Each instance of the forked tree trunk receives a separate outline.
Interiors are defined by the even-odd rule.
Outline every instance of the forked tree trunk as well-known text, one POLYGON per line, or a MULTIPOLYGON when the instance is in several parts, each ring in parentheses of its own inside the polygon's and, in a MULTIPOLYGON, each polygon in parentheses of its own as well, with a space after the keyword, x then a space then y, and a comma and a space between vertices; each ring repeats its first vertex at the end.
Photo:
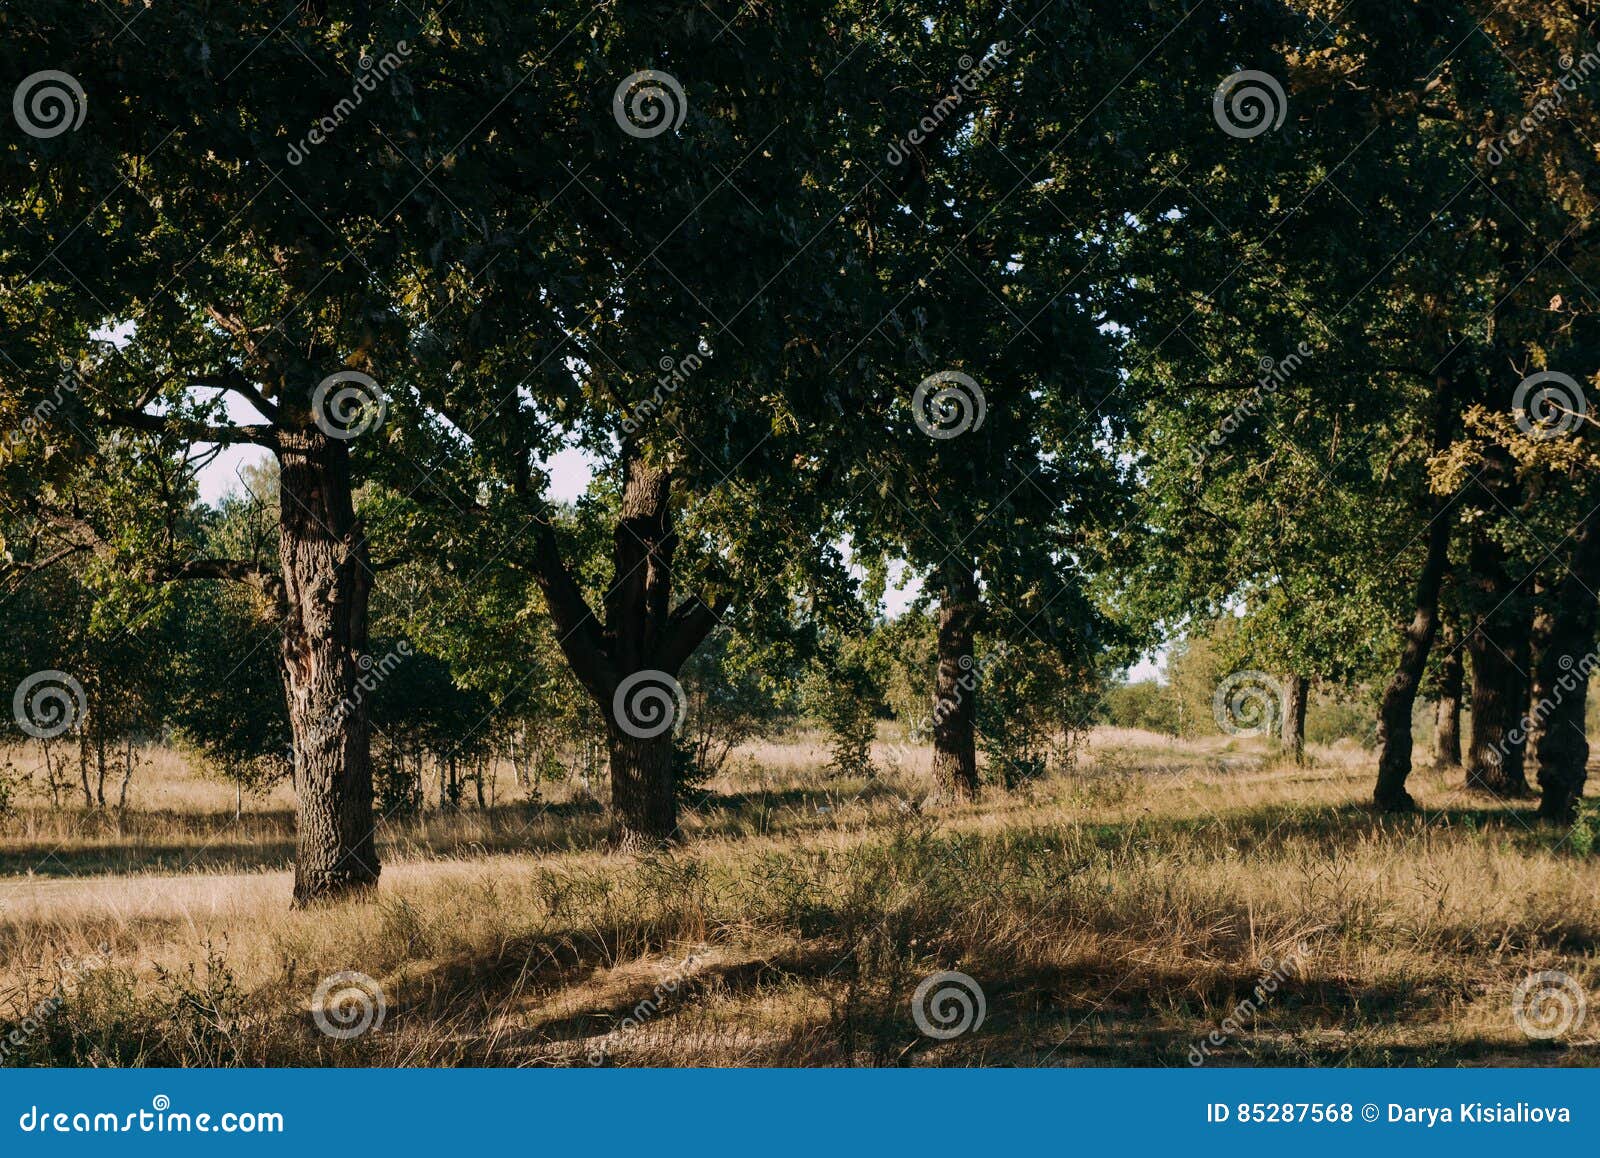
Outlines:
POLYGON ((1529 794, 1524 769, 1527 736, 1525 711, 1530 697, 1529 660, 1532 609, 1526 606, 1506 572, 1502 553, 1494 546, 1474 549, 1472 582, 1489 612, 1475 625, 1466 643, 1472 660, 1472 736, 1466 764, 1466 785, 1471 788, 1509 797, 1529 794))
POLYGON ((1446 623, 1440 642, 1443 653, 1440 661, 1439 693, 1436 705, 1436 725, 1434 751, 1436 767, 1442 768, 1460 767, 1462 758, 1461 739, 1461 712, 1464 675, 1461 642, 1453 626, 1446 623))
MULTIPOLYGON (((591 609, 562 554, 546 511, 533 521, 534 573, 556 627, 564 656, 607 720, 611 786, 611 846, 628 852, 657 846, 680 839, 672 739, 684 704, 675 676, 720 620, 729 603, 720 598, 713 605, 693 595, 673 607, 673 559, 677 544, 671 509, 672 475, 666 469, 650 464, 631 440, 623 445, 623 495, 614 538, 611 581, 605 596, 603 626, 591 609)), ((528 479, 517 480, 518 493, 527 495, 528 479)))
POLYGON ((280 553, 284 598, 282 645, 283 672, 295 753, 295 779, 299 810, 294 902, 297 907, 371 889, 380 876, 375 841, 368 704, 358 685, 368 644, 368 604, 372 575, 364 531, 355 517, 347 445, 314 429, 280 431, 278 449, 280 472, 280 553))
POLYGON ((945 800, 975 800, 980 792, 976 753, 976 699, 979 678, 973 651, 974 630, 978 613, 978 591, 975 573, 970 564, 949 559, 942 568, 937 646, 936 684, 933 705, 933 772, 936 795, 945 800))
POLYGON ((1586 710, 1589 679, 1596 662, 1597 612, 1596 590, 1600 588, 1600 516, 1591 514, 1579 527, 1568 573, 1557 588, 1547 645, 1536 658, 1536 682, 1545 692, 1544 704, 1535 706, 1544 718, 1536 749, 1538 782, 1541 788, 1540 817, 1560 824, 1573 819, 1585 785, 1589 745, 1586 733, 1586 710))
POLYGON ((1283 679, 1284 697, 1283 713, 1280 729, 1280 739, 1283 752, 1297 765, 1305 764, 1305 727, 1310 685, 1309 679, 1302 675, 1289 675, 1283 679))
POLYGON ((1453 522, 1453 507, 1447 502, 1434 505, 1426 553, 1417 581, 1412 619, 1404 631, 1401 657, 1394 674, 1383 695, 1379 714, 1378 739, 1380 750, 1373 804, 1383 811, 1406 811, 1416 806, 1405 786, 1411 770, 1413 751, 1412 716, 1417 695, 1439 624, 1439 595, 1449 567, 1449 548, 1453 522))

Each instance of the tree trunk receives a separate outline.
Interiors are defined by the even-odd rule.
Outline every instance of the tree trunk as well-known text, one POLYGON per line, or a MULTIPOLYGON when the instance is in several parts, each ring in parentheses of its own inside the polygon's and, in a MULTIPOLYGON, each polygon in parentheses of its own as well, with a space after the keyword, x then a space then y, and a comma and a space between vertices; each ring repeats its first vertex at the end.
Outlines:
POLYGON ((976 697, 979 679, 973 652, 974 628, 978 613, 978 590, 974 570, 969 563, 947 560, 942 570, 937 647, 936 685, 933 704, 933 771, 936 795, 943 800, 977 800, 979 783, 976 753, 976 697))
POLYGON ((278 449, 280 472, 280 552, 284 593, 282 653, 284 679, 294 746, 299 816, 294 903, 298 907, 372 889, 381 871, 376 853, 368 705, 359 684, 368 644, 368 605, 372 576, 364 532, 354 513, 347 445, 314 429, 280 431, 278 449))
MULTIPOLYGON (((720 597, 713 604, 693 595, 673 607, 673 559, 677 544, 671 509, 672 473, 649 463, 631 439, 622 448, 623 494, 614 537, 611 580, 605 596, 603 624, 591 609, 563 556, 547 511, 541 510, 533 522, 533 569, 570 667, 608 720, 608 751, 611 775, 611 841, 615 848, 633 850, 679 839, 673 760, 673 735, 685 705, 676 677, 682 666, 720 621, 730 601, 720 597)), ((526 472, 515 482, 518 494, 527 494, 526 472)))
POLYGON ((649 739, 640 739, 614 727, 608 730, 608 750, 610 763, 612 820, 611 843, 618 851, 635 852, 656 848, 678 837, 678 819, 673 777, 673 746, 671 733, 649 739))
POLYGON ((1570 568, 1558 587, 1546 645, 1536 658, 1536 682, 1546 697, 1533 707, 1542 720, 1536 748, 1537 778, 1542 792, 1539 816, 1558 823, 1572 821, 1584 789, 1589 749, 1586 732, 1586 707, 1590 674, 1596 665, 1597 603, 1594 592, 1600 588, 1600 516, 1591 513, 1578 528, 1570 568))
POLYGON ((1528 672, 1532 613, 1505 570, 1503 551, 1489 543, 1474 547, 1471 581, 1486 612, 1468 636, 1467 645, 1472 661, 1472 737, 1467 759, 1466 786, 1505 797, 1529 794, 1524 769, 1527 736, 1525 710, 1531 693, 1528 672))
POLYGON ((128 792, 135 765, 134 742, 131 732, 126 738, 124 774, 120 786, 118 808, 119 812, 126 809, 128 792))
POLYGON ((1412 619, 1404 631, 1401 659, 1381 701, 1378 731, 1379 754, 1377 783, 1374 792, 1374 805, 1382 811, 1408 811, 1416 805, 1404 786, 1411 770, 1413 751, 1412 716, 1416 698, 1439 624, 1439 595, 1449 567, 1449 548, 1454 519, 1451 502, 1435 503, 1429 528, 1426 554, 1417 581, 1412 619))
POLYGON ((1284 753, 1297 765, 1305 765, 1305 723, 1309 696, 1310 680, 1304 675, 1288 675, 1283 681, 1285 699, 1281 724, 1281 743, 1284 753))
POLYGON ((90 731, 87 727, 79 734, 79 752, 78 756, 81 787, 85 802, 85 810, 93 810, 94 804, 89 775, 90 747, 90 731))
POLYGON ((1436 705, 1436 726, 1434 750, 1436 767, 1441 769, 1459 767, 1462 761, 1461 738, 1461 706, 1464 675, 1461 642, 1453 626, 1446 623, 1440 643, 1444 653, 1440 662, 1439 693, 1436 705))

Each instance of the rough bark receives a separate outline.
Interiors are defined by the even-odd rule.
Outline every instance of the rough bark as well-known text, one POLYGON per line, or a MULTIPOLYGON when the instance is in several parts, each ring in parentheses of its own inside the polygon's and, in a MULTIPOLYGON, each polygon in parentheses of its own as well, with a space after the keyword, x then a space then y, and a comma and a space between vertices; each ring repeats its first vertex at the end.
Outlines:
POLYGON ((1283 752, 1297 765, 1305 764, 1305 725, 1310 685, 1308 677, 1301 675, 1289 675, 1283 679, 1284 696, 1285 700, 1280 727, 1280 740, 1283 752))
POLYGON ((692 595, 673 608, 673 558, 678 542, 672 519, 672 475, 649 462, 630 444, 623 449, 623 496, 614 538, 611 580, 604 599, 605 624, 595 616, 563 557, 548 517, 537 518, 533 526, 533 571, 555 625, 564 656, 608 721, 608 751, 612 786, 610 840, 614 848, 631 851, 660 845, 680 838, 673 765, 673 726, 681 701, 676 690, 676 674, 720 620, 729 605, 722 598, 713 604, 692 595), (658 733, 657 711, 668 713, 672 722, 658 733))
POLYGON ((1440 663, 1439 693, 1436 705, 1436 724, 1434 752, 1436 766, 1442 769, 1460 767, 1462 760, 1461 737, 1461 712, 1464 677, 1464 668, 1460 640, 1453 626, 1446 624, 1440 642, 1443 653, 1440 663))
POLYGON ((937 646, 936 684, 933 703, 933 771, 936 794, 943 799, 974 801, 980 792, 976 753, 976 702, 978 675, 972 647, 978 610, 978 591, 974 569, 970 564, 951 560, 942 568, 937 646))
POLYGON ((358 682, 368 643, 368 605, 372 576, 364 532, 354 512, 347 444, 312 430, 281 432, 278 445, 280 472, 280 554, 283 588, 282 661, 294 748, 299 817, 294 900, 296 907, 372 889, 380 873, 375 841, 368 705, 358 682))
POLYGON ((1541 790, 1540 817, 1558 823, 1572 820, 1584 789, 1589 748, 1586 732, 1586 705, 1590 675, 1596 663, 1597 603, 1594 592, 1600 588, 1600 516, 1592 512, 1575 533, 1576 540, 1568 571, 1557 588, 1546 645, 1536 658, 1536 683, 1545 695, 1532 709, 1543 719, 1536 745, 1537 777, 1541 790))
POLYGON ((1470 581, 1484 612, 1468 637, 1467 648, 1472 661, 1472 736, 1466 764, 1466 784, 1470 788, 1509 797, 1525 795, 1529 792, 1524 770, 1526 747, 1525 711, 1530 694, 1529 661, 1532 610, 1506 572, 1504 554, 1496 545, 1480 543, 1473 548, 1470 581))
POLYGON ((1411 770, 1413 751, 1412 716, 1417 695, 1439 624, 1439 595, 1449 567, 1449 547, 1453 524, 1453 507, 1446 501, 1434 505, 1423 566, 1418 576, 1411 620, 1404 630, 1401 658, 1382 698, 1379 715, 1378 740, 1380 750, 1374 804, 1384 811, 1404 811, 1414 808, 1414 801, 1404 786, 1411 770))

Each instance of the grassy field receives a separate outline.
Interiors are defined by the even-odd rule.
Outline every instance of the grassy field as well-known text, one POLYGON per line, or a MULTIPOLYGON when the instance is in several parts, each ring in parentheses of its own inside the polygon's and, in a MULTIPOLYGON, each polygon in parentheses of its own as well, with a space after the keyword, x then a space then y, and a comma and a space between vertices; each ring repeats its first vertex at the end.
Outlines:
MULTIPOLYGON (((1014 795, 993 791, 973 807, 924 809, 925 768, 899 767, 872 782, 830 778, 820 738, 747 748, 689 816, 683 848, 646 859, 603 854, 599 806, 558 786, 539 800, 385 825, 383 884, 372 903, 289 912, 292 811, 285 793, 250 801, 236 820, 230 787, 197 779, 167 753, 140 769, 125 815, 28 801, 0 832, 0 1028, 37 1023, 7 1064, 166 1065, 1372 1065, 1585 1065, 1600 1061, 1600 1009, 1555 1041, 1529 1038, 1513 1019, 1513 988, 1533 971, 1560 970, 1600 994, 1600 856, 1577 856, 1563 833, 1535 826, 1530 809, 1464 794, 1450 774, 1419 770, 1412 788, 1427 810, 1415 818, 1379 818, 1360 806, 1370 788, 1370 758, 1358 748, 1314 748, 1309 768, 1278 766, 1259 742, 1178 743, 1143 733, 1093 732, 1075 769, 1014 795), (913 1008, 919 985, 939 971, 962 971, 982 990, 983 1021, 949 1040, 921 1032, 913 1008), (319 984, 344 970, 365 974, 382 994, 382 1021, 338 1004, 333 1028, 361 1034, 330 1037, 312 1011, 319 984)), ((938 1030, 960 1007, 936 1001, 928 1016, 938 1030)))

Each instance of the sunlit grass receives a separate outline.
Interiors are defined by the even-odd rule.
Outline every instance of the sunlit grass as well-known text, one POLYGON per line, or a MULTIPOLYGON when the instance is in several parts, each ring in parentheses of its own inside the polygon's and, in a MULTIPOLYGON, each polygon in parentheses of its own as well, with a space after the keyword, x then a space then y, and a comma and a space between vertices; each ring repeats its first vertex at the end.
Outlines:
POLYGON ((76 982, 27 1060, 99 1064, 1189 1064, 1191 1047, 1224 1024, 1273 966, 1305 949, 1302 961, 1208 1064, 1590 1064, 1600 1058, 1598 1011, 1555 1045, 1528 1040, 1512 1021, 1511 988, 1533 969, 1562 969, 1600 998, 1600 858, 1573 856, 1558 831, 1536 827, 1528 810, 1465 794, 1445 775, 1419 769, 1414 789, 1428 810, 1418 818, 1379 818, 1361 807, 1370 788, 1369 758, 1358 748, 1316 749, 1308 769, 1278 765, 1259 741, 1180 743, 1146 733, 1097 731, 1074 769, 1021 792, 950 810, 926 807, 926 766, 912 759, 872 782, 830 778, 822 739, 804 735, 744 750, 689 814, 681 850, 643 859, 601 852, 603 817, 562 785, 545 785, 539 800, 384 824, 385 876, 376 899, 301 913, 287 910, 292 819, 283 795, 248 804, 236 823, 227 785, 193 785, 191 773, 165 758, 147 770, 139 802, 187 800, 153 815, 87 818, 78 804, 54 813, 37 802, 0 828, 0 1017, 17 1017, 53 985, 59 966, 109 944, 112 964, 76 982), (345 1042, 319 1034, 308 1011, 318 981, 337 970, 360 970, 381 984, 388 1007, 382 1029, 345 1042), (984 989, 988 1014, 980 1028, 944 1043, 919 1034, 910 1010, 917 983, 944 968, 969 973, 984 989), (15 874, 36 853, 33 876, 15 874))

